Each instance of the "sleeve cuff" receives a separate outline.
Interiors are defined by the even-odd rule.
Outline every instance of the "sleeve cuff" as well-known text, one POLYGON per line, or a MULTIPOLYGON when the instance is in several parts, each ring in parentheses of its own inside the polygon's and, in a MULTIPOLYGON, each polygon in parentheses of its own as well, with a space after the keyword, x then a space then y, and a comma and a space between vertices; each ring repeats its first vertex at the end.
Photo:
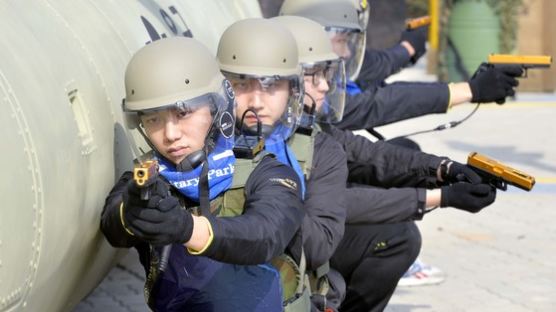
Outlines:
POLYGON ((431 157, 431 158, 428 163, 428 173, 429 175, 427 179, 427 188, 434 188, 438 187, 441 183, 439 183, 438 176, 438 169, 443 160, 447 160, 450 159, 446 157, 434 156, 436 157, 431 157))
POLYGON ((206 221, 207 225, 208 225, 209 237, 204 247, 200 250, 195 250, 188 247, 187 248, 188 252, 192 255, 199 255, 204 253, 211 245, 214 239, 214 236, 212 226, 209 220, 203 217, 206 221))
POLYGON ((120 217, 120 221, 123 228, 129 235, 134 236, 136 235, 131 231, 131 230, 126 227, 124 217, 124 205, 123 201, 122 201, 119 208, 120 217))
POLYGON ((417 207, 414 220, 422 220, 425 213, 427 212, 425 208, 426 200, 426 190, 424 189, 419 188, 418 190, 417 188, 417 207))
POLYGON ((450 110, 452 107, 453 106, 452 101, 452 91, 453 83, 449 83, 448 86, 448 103, 446 112, 450 110))

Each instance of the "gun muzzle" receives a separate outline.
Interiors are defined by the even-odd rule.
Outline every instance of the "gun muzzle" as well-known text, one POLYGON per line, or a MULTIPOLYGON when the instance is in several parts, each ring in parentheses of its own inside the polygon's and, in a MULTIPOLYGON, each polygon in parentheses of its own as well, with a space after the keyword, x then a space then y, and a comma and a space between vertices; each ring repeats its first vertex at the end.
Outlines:
POLYGON ((150 160, 142 163, 135 167, 134 170, 133 178, 137 185, 137 186, 141 187, 145 185, 151 178, 155 177, 158 173, 158 162, 154 160, 150 160))

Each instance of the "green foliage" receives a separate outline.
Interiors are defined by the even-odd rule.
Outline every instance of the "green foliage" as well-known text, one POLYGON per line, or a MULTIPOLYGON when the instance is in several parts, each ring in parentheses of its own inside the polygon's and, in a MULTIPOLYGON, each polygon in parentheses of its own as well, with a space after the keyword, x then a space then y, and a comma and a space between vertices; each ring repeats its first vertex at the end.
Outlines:
POLYGON ((406 0, 407 16, 409 18, 414 18, 422 16, 430 14, 429 13, 428 6, 429 0, 406 0))
POLYGON ((500 51, 503 53, 511 53, 515 49, 518 24, 518 17, 519 11, 523 4, 523 0, 506 0, 502 1, 496 0, 487 0, 487 2, 493 9, 496 15, 500 16, 500 51))

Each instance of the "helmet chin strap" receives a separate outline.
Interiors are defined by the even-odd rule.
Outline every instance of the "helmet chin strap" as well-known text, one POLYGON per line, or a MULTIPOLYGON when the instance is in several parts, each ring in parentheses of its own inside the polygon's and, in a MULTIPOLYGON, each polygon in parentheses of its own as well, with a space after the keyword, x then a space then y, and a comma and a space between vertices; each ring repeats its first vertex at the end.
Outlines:
POLYGON ((145 141, 153 151, 157 151, 157 150, 148 138, 146 134, 144 132, 140 125, 136 127, 144 139, 145 141))
POLYGON ((301 122, 296 132, 303 134, 309 135, 312 133, 315 121, 316 102, 312 96, 309 93, 305 92, 305 96, 307 96, 311 101, 311 106, 304 104, 303 109, 303 113, 302 117, 301 122))
POLYGON ((200 150, 193 152, 184 158, 176 167, 177 171, 184 172, 190 171, 194 169, 200 165, 206 158, 206 154, 204 150, 200 150))
POLYGON ((303 107, 303 111, 311 115, 315 115, 316 106, 316 102, 312 96, 309 93, 305 92, 304 91, 304 95, 308 97, 311 101, 311 105, 309 109, 305 104, 303 107))
POLYGON ((274 128, 274 126, 264 125, 266 124, 260 124, 260 130, 258 125, 254 125, 249 127, 248 126, 244 126, 243 128, 245 132, 251 135, 257 135, 257 137, 260 133, 263 137, 268 137, 273 132, 274 128))
POLYGON ((239 122, 239 129, 249 135, 256 136, 260 139, 259 140, 269 136, 272 132, 274 130, 274 126, 264 125, 260 120, 256 111, 252 108, 248 108, 243 114, 241 119, 239 122), (254 114, 257 121, 255 125, 250 126, 244 125, 244 118, 249 111, 254 114))

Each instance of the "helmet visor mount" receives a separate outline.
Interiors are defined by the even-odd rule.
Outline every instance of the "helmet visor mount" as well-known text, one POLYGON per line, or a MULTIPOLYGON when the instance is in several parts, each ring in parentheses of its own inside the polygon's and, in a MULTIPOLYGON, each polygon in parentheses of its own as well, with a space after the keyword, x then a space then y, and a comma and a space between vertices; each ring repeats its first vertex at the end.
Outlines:
MULTIPOLYGON (((345 103, 346 77, 343 59, 337 59, 335 60, 325 61, 312 64, 303 64, 303 71, 305 86, 305 95, 304 97, 305 111, 309 113, 313 113, 317 122, 334 123, 341 121, 343 115, 345 103), (314 108, 314 112, 310 111, 314 108)), ((303 125, 307 127, 312 125, 303 125)))
POLYGON ((367 28, 370 16, 370 8, 367 3, 364 8, 361 4, 360 9, 359 11, 358 9, 358 14, 359 24, 361 25, 361 29, 366 30, 367 28))
POLYGON ((357 29, 352 29, 336 27, 325 27, 325 29, 329 35, 335 53, 345 61, 345 67, 346 75, 349 79, 354 80, 357 78, 362 64, 365 50, 365 32, 362 32, 357 29))
MULTIPOLYGON (((299 75, 283 76, 262 76, 239 74, 224 72, 225 76, 231 81, 236 97, 238 108, 238 114, 242 114, 248 109, 253 109, 258 113, 247 112, 243 121, 243 129, 239 130, 251 133, 256 133, 257 123, 259 120, 262 125, 262 134, 267 138, 271 133, 280 139, 285 140, 293 134, 298 125, 302 110, 302 99, 303 87, 299 75)), ((242 116, 237 116, 236 120, 239 122, 242 116)))

